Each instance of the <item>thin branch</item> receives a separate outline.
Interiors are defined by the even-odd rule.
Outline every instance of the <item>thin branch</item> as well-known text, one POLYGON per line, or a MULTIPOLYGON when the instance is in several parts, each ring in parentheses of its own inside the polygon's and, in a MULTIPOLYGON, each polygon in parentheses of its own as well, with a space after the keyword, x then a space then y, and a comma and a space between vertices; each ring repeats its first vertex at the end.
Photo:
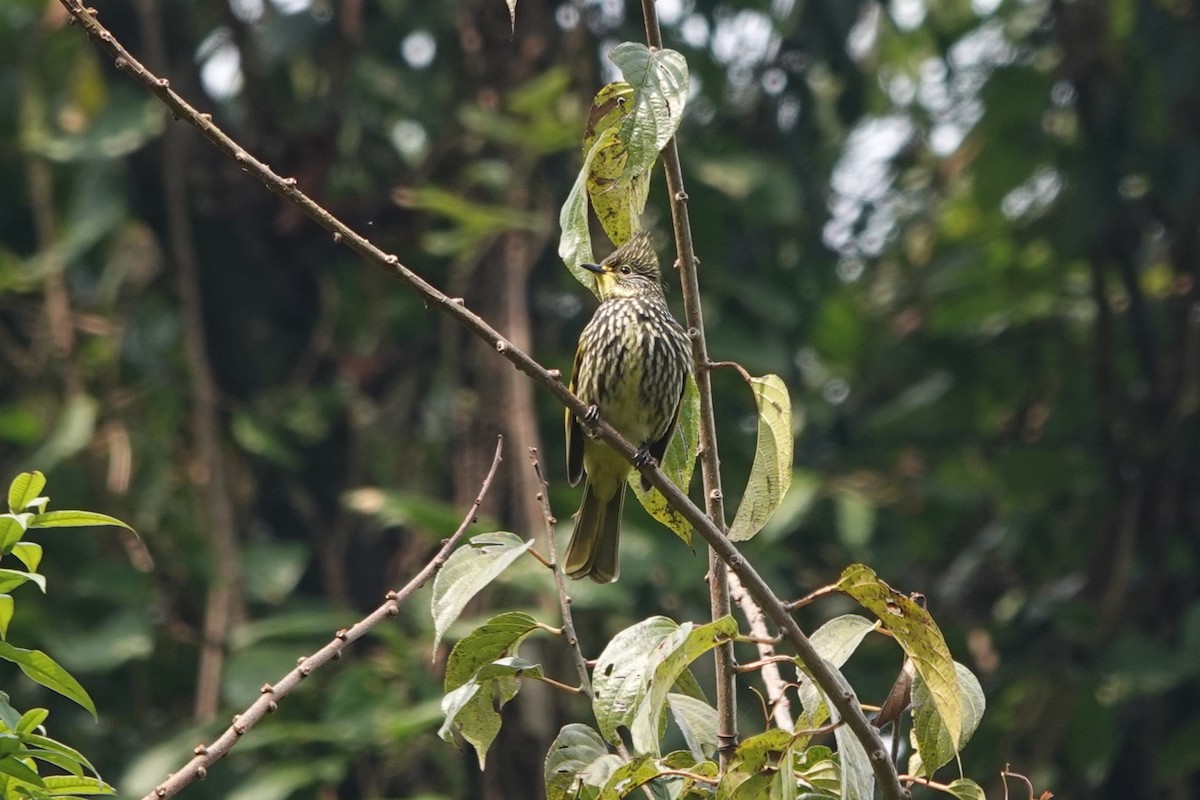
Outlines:
MULTIPOLYGON (((794 663, 793 657, 789 656, 773 655, 745 664, 740 664, 735 667, 735 671, 740 674, 756 671, 760 670, 778 663, 794 663)), ((790 730, 790 726, 784 729, 790 730)), ((786 683, 782 685, 786 687, 786 683)))
POLYGON ((808 605, 824 595, 836 593, 840 591, 836 584, 831 584, 823 586, 803 597, 785 604, 788 611, 794 611, 800 608, 808 605))
POLYGON ((746 619, 752 635, 758 639, 755 643, 760 657, 761 675, 776 726, 785 730, 792 730, 794 724, 790 710, 790 701, 785 692, 787 684, 780 672, 778 665, 781 661, 795 662, 792 658, 776 656, 774 645, 778 643, 778 639, 771 636, 766 624, 765 616, 761 608, 751 597, 735 574, 728 575, 731 597, 736 602, 746 619))
POLYGON ((563 573, 559 563, 554 533, 554 525, 556 521, 551 511, 548 495, 548 485, 541 468, 537 448, 530 448, 529 456, 538 481, 539 489, 537 498, 541 505, 544 517, 547 546, 551 559, 557 593, 563 621, 563 630, 573 655, 580 680, 580 689, 590 700, 593 696, 587 661, 582 652, 574 626, 571 605, 572 600, 566 589, 563 573))
POLYGON ((711 786, 717 786, 719 782, 717 778, 701 775, 683 770, 668 769, 660 772, 657 776, 681 777, 697 783, 702 783, 711 786))
MULTIPOLYGON (((1034 800, 1035 789, 1030 779, 1026 776, 1022 774, 1010 771, 1009 765, 1005 764, 1005 769, 1001 771, 1000 775, 1004 789, 1004 796, 1006 800, 1009 798, 1008 777, 1016 778, 1023 782, 1027 788, 1029 800, 1034 800)), ((1053 796, 1048 793, 1043 793, 1043 797, 1053 796)))
MULTIPOLYGON (((352 250, 398 279, 425 298, 429 306, 451 316, 548 391, 571 412, 582 418, 590 408, 562 384, 560 373, 545 368, 459 302, 442 293, 404 265, 394 256, 379 249, 298 189, 295 180, 282 178, 248 153, 212 123, 211 115, 200 113, 170 89, 169 83, 148 72, 114 37, 79 0, 59 0, 90 36, 126 71, 181 118, 196 127, 208 139, 272 191, 288 199, 352 250)), ((862 712, 852 689, 839 672, 822 659, 777 595, 709 517, 653 463, 641 464, 637 449, 601 418, 594 426, 595 435, 636 468, 707 542, 716 554, 740 580, 774 625, 793 645, 805 668, 858 738, 868 754, 885 800, 901 800, 905 793, 880 738, 862 712)))
POLYGON ((708 369, 723 368, 730 368, 736 370, 747 383, 752 382, 752 377, 746 369, 740 363, 729 361, 721 361, 717 362, 708 362, 708 369))
POLYGON ((571 694, 580 694, 585 693, 583 687, 574 687, 560 682, 546 676, 523 675, 522 677, 526 679, 536 680, 571 694))
POLYGON ((442 567, 450 553, 475 520, 479 508, 494 479, 501 461, 503 437, 498 437, 494 458, 477 496, 456 532, 445 540, 435 556, 401 590, 388 592, 385 603, 349 628, 339 630, 331 641, 315 653, 300 658, 295 668, 274 684, 263 684, 258 699, 233 719, 233 723, 212 743, 196 746, 195 757, 145 796, 142 800, 161 800, 172 797, 191 783, 206 778, 208 767, 226 755, 241 737, 267 714, 277 711, 279 701, 286 697, 311 673, 333 660, 338 659, 345 648, 389 617, 396 616, 401 605, 442 567))
MULTIPOLYGON (((707 513, 720 537, 724 538, 726 529, 710 374, 704 367, 709 363, 697 276, 698 261, 695 254, 676 138, 672 136, 662 153, 671 211, 688 334, 691 340, 695 375, 700 403, 699 434, 699 452, 707 513)), ((732 641, 714 648, 716 682, 718 755, 722 771, 727 767, 738 742, 737 726, 735 661, 732 641)), ((725 561, 710 546, 708 575, 712 618, 716 620, 731 614, 730 592, 725 561)), ((662 49, 663 43, 654 0, 641 0, 648 46, 653 50, 662 49)))

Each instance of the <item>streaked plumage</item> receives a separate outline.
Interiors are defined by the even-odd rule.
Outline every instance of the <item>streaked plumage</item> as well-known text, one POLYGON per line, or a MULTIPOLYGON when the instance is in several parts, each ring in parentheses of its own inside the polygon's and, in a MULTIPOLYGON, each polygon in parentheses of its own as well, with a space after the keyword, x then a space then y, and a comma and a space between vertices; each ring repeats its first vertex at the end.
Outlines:
MULTIPOLYGON (((647 232, 639 232, 599 265, 582 265, 594 272, 601 303, 580 336, 571 383, 572 390, 626 438, 660 462, 673 433, 686 380, 691 368, 690 342, 682 326, 674 319, 665 301, 658 262, 647 232)), ((571 578, 589 577, 600 584, 616 580, 619 571, 618 548, 625 484, 632 466, 607 445, 586 435, 582 425, 568 410, 566 420, 568 482, 574 487, 586 474, 584 495, 565 557, 565 571, 571 578)))

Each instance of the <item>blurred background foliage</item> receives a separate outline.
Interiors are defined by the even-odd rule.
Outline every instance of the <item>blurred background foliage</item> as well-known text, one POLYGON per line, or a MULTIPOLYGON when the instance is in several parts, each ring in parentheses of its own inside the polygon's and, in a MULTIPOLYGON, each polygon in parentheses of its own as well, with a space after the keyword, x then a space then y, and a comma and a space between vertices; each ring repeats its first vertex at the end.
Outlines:
MULTIPOLYGON (((963 764, 996 795, 1005 762, 1059 796, 1187 798, 1200 794, 1200 476, 1196 414, 1200 349, 1200 11, 1185 0, 661 0, 665 42, 688 57, 694 94, 680 134, 713 358, 783 375, 803 416, 792 492, 775 521, 745 549, 782 595, 801 595, 862 560, 899 588, 924 592, 956 655, 982 678, 990 708, 963 764)), ((81 748, 124 795, 142 794, 276 678, 419 567, 469 504, 502 432, 508 456, 485 509, 495 526, 534 536, 541 524, 525 448, 541 447, 558 516, 566 522, 579 498, 561 480, 561 411, 506 364, 387 277, 371 269, 182 126, 113 67, 50 0, 4 0, 0 23, 0 468, 46 470, 58 507, 85 507, 127 519, 142 536, 45 534, 45 570, 57 591, 24 600, 9 640, 48 649, 86 683, 102 713, 99 726, 65 703, 54 707, 55 735, 81 748)), ((501 0, 431 3, 404 0, 114 0, 95 4, 115 35, 255 154, 551 366, 565 370, 593 301, 555 258, 557 212, 578 167, 584 119, 593 92, 614 73, 604 56, 620 40, 643 41, 639 8, 616 0, 519 2, 514 32, 501 0)), ((512 706, 487 770, 435 738, 443 652, 431 653, 429 616, 420 601, 294 695, 189 797, 530 797, 553 733, 587 709, 530 685, 512 706)), ((574 587, 585 651, 594 656, 611 633, 650 614, 705 618, 704 559, 630 508, 620 584, 574 587)), ((726 493, 736 502, 754 449, 754 400, 734 371, 715 377, 726 493)), ((558 619, 546 574, 529 565, 492 590, 487 604, 558 619)), ((900 663, 896 649, 866 646, 846 668, 864 700, 880 701, 900 663)), ((569 681, 572 667, 556 641, 534 637, 525 653, 569 681)), ((657 175, 648 219, 667 253, 669 220, 657 175)), ((740 706, 745 731, 762 727, 759 702, 747 691, 740 706)), ((807 627, 848 608, 830 600, 801 614, 807 627)), ((20 707, 29 688, 10 673, 2 679, 20 707)))

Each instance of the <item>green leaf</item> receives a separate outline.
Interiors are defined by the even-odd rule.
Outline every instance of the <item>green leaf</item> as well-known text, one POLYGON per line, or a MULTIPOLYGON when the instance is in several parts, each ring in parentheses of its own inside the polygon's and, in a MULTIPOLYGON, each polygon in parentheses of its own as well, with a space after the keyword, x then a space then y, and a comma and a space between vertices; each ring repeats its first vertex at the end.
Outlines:
POLYGON ((649 655, 659 643, 679 628, 678 624, 666 617, 656 616, 642 621, 619 632, 609 641, 593 668, 593 710, 601 735, 610 743, 617 746, 621 742, 616 730, 622 726, 629 727, 646 691, 644 676, 649 655))
POLYGON ((43 549, 41 545, 34 542, 18 542, 12 546, 11 553, 23 563, 29 571, 36 572, 42 558, 43 553, 43 549))
POLYGON ((771 788, 772 796, 782 800, 796 800, 798 786, 795 771, 790 767, 794 762, 794 750, 795 744, 794 741, 781 761, 777 780, 771 788))
MULTIPOLYGON (((718 764, 711 760, 703 759, 697 760, 691 751, 676 751, 666 755, 658 762, 666 769, 685 770, 689 773, 704 778, 711 778, 715 781, 720 772, 718 764)), ((712 784, 687 777, 670 789, 670 797, 675 798, 699 797, 708 798, 712 795, 712 784), (703 788, 697 789, 697 785, 703 788)), ((670 780, 679 780, 678 776, 672 776, 670 780)))
POLYGON ((949 784, 947 788, 949 793, 960 800, 986 800, 985 794, 982 788, 975 782, 969 779, 961 778, 949 784))
POLYGON ((468 682, 482 666, 505 656, 514 655, 521 642, 531 633, 539 627, 537 621, 529 615, 521 612, 509 612, 492 618, 458 642, 450 653, 445 670, 444 691, 449 692, 468 682))
POLYGON ((620 137, 629 149, 628 171, 630 175, 637 175, 650 169, 660 152, 675 133, 682 119, 690 88, 687 61, 681 54, 669 49, 651 50, 641 43, 627 42, 618 45, 609 54, 609 58, 621 71, 624 78, 634 88, 633 109, 621 124, 620 137))
POLYGON ((20 719, 20 714, 9 703, 9 697, 7 693, 0 692, 0 726, 10 731, 15 731, 20 719))
POLYGON ((44 779, 46 788, 50 791, 52 796, 81 796, 112 795, 116 794, 115 788, 99 779, 79 776, 51 776, 44 779))
POLYGON ((46 593, 46 582, 45 578, 42 574, 8 569, 0 569, 0 592, 6 592, 27 582, 33 581, 43 591, 41 592, 46 593))
POLYGON ((721 643, 728 641, 738 633, 737 623, 731 615, 697 627, 687 622, 661 641, 649 655, 646 664, 645 677, 647 689, 642 702, 636 711, 631 728, 632 744, 636 752, 658 754, 658 747, 661 713, 670 689, 692 661, 721 643))
POLYGON ((83 771, 77 763, 55 752, 39 749, 32 749, 26 748, 18 751, 17 755, 22 758, 35 759, 54 766, 65 772, 78 776, 83 776, 83 771))
POLYGON ((36 708, 28 711, 23 714, 17 726, 16 731, 18 734, 34 732, 37 727, 42 724, 49 715, 49 710, 41 708, 36 708))
POLYGON ((838 748, 842 791, 841 796, 842 800, 873 800, 875 781, 869 758, 862 744, 848 725, 843 724, 837 727, 834 732, 838 748))
POLYGON ((7 757, 17 752, 21 749, 21 741, 19 737, 12 733, 5 733, 0 736, 0 758, 7 757))
POLYGON ((671 691, 667 696, 667 704, 675 721, 682 733, 691 753, 698 763, 715 753, 719 743, 717 735, 717 711, 705 701, 671 691))
MULTIPOLYGON (((23 782, 39 787, 46 786, 39 774, 28 766, 16 756, 8 756, 0 759, 0 773, 4 774, 23 782)), ((6 796, 10 796, 6 791, 6 796)))
POLYGON ((123 528, 136 533, 132 527, 118 519, 107 515, 94 512, 71 510, 58 510, 35 515, 29 523, 29 527, 37 529, 96 526, 114 526, 123 528))
POLYGON ((16 514, 24 511, 39 498, 46 484, 45 476, 39 471, 21 473, 15 478, 10 485, 8 493, 8 506, 11 513, 16 514))
MULTIPOLYGON (((863 640, 879 624, 857 614, 847 614, 831 619, 811 634, 810 642, 821 657, 836 669, 844 665, 863 640)), ((808 675, 804 673, 801 677, 797 693, 805 712, 796 722, 797 730, 816 728, 824 723, 830 714, 822 694, 808 675)), ((797 661, 798 666, 803 666, 797 661)))
POLYGON ((30 521, 34 515, 30 513, 23 513, 19 514, 0 514, 0 554, 9 552, 13 545, 20 541, 28 527, 30 521))
POLYGON ((628 796, 644 784, 661 774, 662 768, 648 755, 644 755, 622 765, 613 771, 596 800, 619 800, 628 796))
POLYGON ((561 232, 558 250, 558 255, 575 278, 590 290, 596 292, 593 274, 578 265, 591 262, 594 258, 591 244, 587 211, 588 207, 586 181, 591 162, 591 158, 585 158, 583 165, 560 211, 559 223, 561 232))
MULTIPOLYGON (((621 726, 630 727, 647 690, 647 681, 652 677, 649 673, 649 661, 656 648, 666 639, 679 630, 679 625, 668 618, 655 615, 619 632, 611 639, 599 657, 593 670, 593 710, 600 732, 608 742, 618 746, 621 742, 616 730, 621 726)), ((684 672, 673 688, 682 693, 694 696, 698 694, 694 679, 684 672)))
POLYGON ((434 651, 436 650, 443 635, 472 597, 500 574, 533 544, 533 539, 523 542, 515 534, 507 532, 494 532, 473 537, 467 545, 459 548, 452 553, 434 580, 431 610, 435 625, 434 651))
POLYGON ((779 376, 771 374, 750 380, 758 410, 758 429, 756 450, 748 482, 735 518, 729 530, 729 538, 734 541, 746 541, 753 537, 767 523, 778 508, 791 483, 794 435, 792 427, 792 407, 787 387, 779 376))
POLYGON ((666 49, 651 51, 642 44, 626 43, 617 46, 608 56, 625 76, 625 81, 604 86, 595 97, 584 139, 584 160, 579 175, 560 212, 559 255, 577 280, 595 292, 594 277, 578 265, 593 260, 586 212, 590 200, 607 235, 618 246, 629 239, 648 197, 649 173, 659 153, 678 128, 689 92, 688 65, 681 54, 666 49))
POLYGON ((7 638, 7 631, 13 615, 14 609, 14 601, 11 595, 7 594, 0 594, 0 640, 7 638))
POLYGON ((634 108, 634 89, 624 81, 607 84, 596 94, 588 119, 583 144, 586 164, 586 186, 590 202, 606 234, 614 244, 620 245, 631 238, 635 222, 644 209, 649 185, 649 171, 634 176, 628 171, 629 159, 628 147, 620 135, 622 124, 634 108))
POLYGON ((67 760, 81 766, 96 775, 98 774, 94 766, 78 751, 58 741, 40 734, 27 733, 20 736, 20 740, 28 746, 38 748, 58 754, 67 760))
MULTIPOLYGON (((691 482, 699 446, 699 427, 700 403, 698 390, 693 376, 688 376, 680 407, 679 417, 672 439, 665 453, 661 467, 665 474, 686 493, 691 482)), ((628 483, 644 509, 653 517, 676 533, 686 544, 691 545, 692 526, 678 511, 670 506, 663 494, 653 487, 648 491, 642 490, 640 473, 635 470, 629 474, 628 483)))
POLYGON ((441 704, 445 720, 438 733, 445 741, 453 741, 452 730, 457 729, 464 739, 473 745, 477 752, 480 769, 484 770, 487 751, 500 729, 501 720, 498 710, 517 694, 519 687, 518 678, 524 675, 537 678, 543 677, 541 666, 517 657, 506 657, 482 666, 470 680, 444 696, 441 704))
POLYGON ((15 647, 5 642, 0 641, 0 658, 16 663, 30 679, 74 701, 96 717, 95 705, 85 690, 71 675, 46 654, 37 650, 29 650, 15 647))
POLYGON ((565 800, 572 795, 572 789, 581 773, 600 758, 608 755, 607 747, 602 737, 593 729, 583 724, 573 723, 564 726, 550 746, 544 764, 544 776, 547 800, 565 800))
POLYGON ((852 597, 877 616, 912 660, 917 674, 924 682, 954 748, 960 750, 963 725, 963 704, 955 667, 945 640, 930 614, 911 598, 898 592, 879 579, 871 569, 859 563, 844 569, 836 588, 852 597))
POLYGON ((915 676, 912 689, 912 704, 913 726, 910 732, 914 745, 914 751, 910 759, 909 770, 910 774, 932 777, 935 771, 955 757, 967 743, 977 728, 982 718, 986 705, 985 697, 978 680, 968 668, 960 663, 954 663, 962 704, 962 725, 959 742, 956 748, 948 733, 926 684, 919 675, 915 676))
POLYGON ((790 769, 790 750, 793 740, 792 733, 779 729, 772 729, 747 739, 739 745, 731 758, 727 769, 716 788, 716 800, 733 800, 746 785, 755 779, 765 777, 764 791, 779 768, 790 769))
POLYGON ((808 786, 822 795, 841 798, 841 768, 832 750, 824 745, 816 745, 795 754, 793 762, 796 775, 808 786))

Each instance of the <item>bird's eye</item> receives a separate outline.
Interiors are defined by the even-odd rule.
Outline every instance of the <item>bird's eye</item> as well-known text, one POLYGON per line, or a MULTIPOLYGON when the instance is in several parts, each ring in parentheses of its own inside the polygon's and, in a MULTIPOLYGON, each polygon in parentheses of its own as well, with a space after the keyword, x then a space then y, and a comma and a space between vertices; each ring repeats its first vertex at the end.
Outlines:
POLYGON ((624 275, 628 275, 632 273, 631 267, 626 266, 620 267, 620 273, 624 275))

